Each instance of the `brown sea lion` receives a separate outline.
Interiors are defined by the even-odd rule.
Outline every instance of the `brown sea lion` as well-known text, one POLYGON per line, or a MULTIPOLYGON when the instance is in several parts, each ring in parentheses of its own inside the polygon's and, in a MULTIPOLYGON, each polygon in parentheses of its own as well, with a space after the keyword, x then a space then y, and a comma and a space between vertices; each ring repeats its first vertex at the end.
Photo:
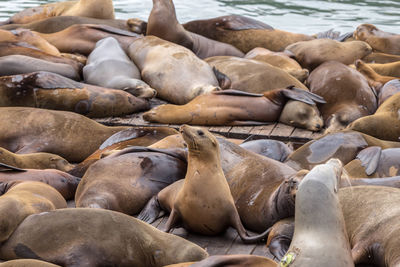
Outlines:
POLYGON ((163 149, 170 148, 184 148, 187 146, 182 137, 180 134, 174 134, 176 135, 171 135, 147 147, 152 148, 165 148, 163 149))
POLYGON ((207 252, 198 246, 180 237, 162 232, 153 227, 130 216, 117 212, 100 209, 88 209, 76 208, 74 209, 64 209, 30 216, 24 220, 7 242, 2 245, 0 253, 2 259, 31 258, 36 258, 64 266, 138 266, 159 267, 175 263, 202 260, 208 256, 207 252))
POLYGON ((374 63, 381 64, 390 63, 398 61, 400 61, 400 55, 395 55, 382 53, 376 52, 372 52, 372 53, 362 58, 363 61, 367 63, 374 63))
POLYGON ((358 119, 350 124, 347 128, 351 130, 358 131, 375 137, 381 139, 390 141, 394 141, 398 142, 400 138, 400 122, 399 117, 400 93, 396 93, 385 101, 376 111, 373 115, 363 117, 358 119))
POLYGON ((215 255, 209 257, 204 260, 197 262, 183 263, 165 266, 166 267, 187 267, 191 266, 192 267, 218 267, 222 266, 237 267, 245 266, 252 267, 278 267, 278 264, 270 259, 264 257, 252 255, 215 255))
POLYGON ((129 56, 139 68, 141 72, 142 79, 153 88, 157 90, 158 97, 175 104, 185 104, 197 96, 203 94, 217 90, 219 90, 218 81, 209 65, 200 59, 188 49, 179 45, 166 41, 154 36, 146 36, 146 37, 138 39, 131 44, 129 48, 129 56))
POLYGON ((302 82, 306 80, 310 72, 306 69, 303 69, 298 62, 287 54, 282 52, 273 52, 265 48, 257 47, 248 52, 245 56, 245 58, 250 59, 261 61, 267 63, 284 70, 297 79, 302 82))
POLYGON ((394 62, 396 63, 380 64, 367 64, 360 60, 356 60, 355 65, 356 69, 366 77, 370 86, 375 88, 379 92, 381 87, 390 81, 396 79, 400 77, 400 63, 394 62))
POLYGON ((348 236, 346 230, 345 220, 342 212, 341 203, 337 194, 343 165, 338 159, 332 159, 325 164, 314 167, 304 178, 299 185, 296 195, 295 226, 294 235, 288 251, 281 261, 281 266, 329 266, 333 267, 342 266, 354 266, 348 236))
POLYGON ((280 141, 267 139, 261 139, 259 140, 254 140, 246 142, 240 144, 241 147, 253 152, 264 156, 281 162, 284 162, 290 153, 291 154, 294 150, 286 144, 280 141))
POLYGON ((373 114, 377 108, 376 92, 370 87, 364 76, 357 71, 337 61, 330 61, 322 64, 311 73, 307 80, 307 84, 312 92, 324 98, 327 103, 320 106, 320 110, 327 128, 326 132, 334 132, 345 128, 348 124, 361 117, 373 114))
POLYGON ((0 262, 0 267, 59 267, 61 266, 50 263, 42 261, 31 259, 21 259, 19 260, 14 260, 1 263, 0 262))
POLYGON ((86 84, 79 83, 54 73, 48 72, 36 72, 27 74, 7 76, 0 77, 0 106, 6 107, 15 106, 21 106, 42 108, 60 110, 71 111, 91 117, 97 117, 119 116, 133 113, 149 109, 150 105, 146 99, 138 98, 124 91, 99 87, 86 84))
POLYGON ((283 70, 270 64, 254 60, 243 58, 223 56, 219 56, 217 57, 212 57, 205 60, 210 66, 214 67, 227 76, 231 82, 230 88, 253 93, 263 93, 270 90, 280 88, 285 88, 289 86, 293 86, 307 90, 306 86, 295 78, 283 70))
POLYGON ((294 231, 294 218, 290 217, 279 221, 272 226, 266 245, 273 256, 280 261, 284 257, 290 246, 293 237, 294 231))
POLYGON ((207 235, 216 235, 220 233, 230 226, 236 229, 243 242, 248 243, 257 242, 268 235, 269 229, 257 236, 249 237, 241 221, 228 185, 221 166, 219 146, 217 139, 205 129, 184 125, 179 128, 183 138, 188 146, 188 161, 187 172, 181 189, 175 197, 171 212, 165 227, 165 231, 167 232, 176 227, 181 223, 187 228, 195 232, 207 235))
POLYGON ((58 16, 78 16, 95 18, 102 19, 114 19, 114 9, 113 5, 112 0, 80 0, 76 1, 67 1, 63 2, 51 3, 39 6, 26 9, 14 15, 6 21, 5 20, 4 24, 15 24, 13 23, 22 24, 29 23, 35 21, 46 18, 58 16))
POLYGON ((242 52, 246 53, 257 47, 262 47, 277 52, 282 51, 289 45, 301 41, 313 40, 314 37, 307 35, 293 33, 275 29, 270 26, 258 21, 245 17, 237 15, 231 15, 210 19, 192 21, 182 25, 185 29, 191 32, 196 33, 211 39, 230 44, 241 50, 242 52))
POLYGON ((5 149, 0 147, 0 163, 2 163, 24 169, 57 169, 64 172, 68 172, 74 168, 74 165, 68 163, 68 161, 58 155, 47 153, 18 154, 13 153, 5 149))
POLYGON ((293 168, 297 170, 305 169, 310 170, 316 165, 325 163, 327 161, 332 158, 338 158, 344 165, 355 159, 358 153, 365 148, 372 146, 378 146, 383 149, 392 148, 400 148, 400 142, 391 142, 380 140, 371 136, 359 132, 346 130, 344 131, 325 135, 315 140, 309 142, 299 148, 293 153, 290 155, 285 163, 293 168))
POLYGON ((10 182, 5 186, 1 183, 2 190, 0 198, 0 223, 1 227, 0 236, 0 241, 3 242, 7 240, 21 222, 29 215, 67 207, 67 203, 57 190, 46 184, 39 182, 23 181, 25 182, 10 182))
POLYGON ((10 151, 24 154, 38 152, 46 152, 56 154, 64 158, 70 162, 81 162, 96 150, 108 137, 117 132, 129 128, 127 127, 106 127, 84 116, 71 112, 22 107, 0 107, 0 123, 2 126, 2 131, 0 131, 0 146, 10 151))
POLYGON ((379 90, 378 101, 379 106, 381 105, 388 99, 395 94, 400 92, 400 79, 396 79, 388 82, 379 90))
POLYGON ((75 194, 76 189, 81 179, 64 172, 58 170, 52 169, 39 170, 33 169, 18 169, 14 167, 1 164, 0 167, 1 168, 0 175, 0 183, 2 183, 3 189, 9 185, 16 181, 28 181, 41 182, 47 184, 55 189, 67 200, 73 199, 75 194))
POLYGON ((239 50, 233 46, 228 44, 219 42, 185 30, 181 24, 177 21, 175 8, 172 0, 153 0, 153 7, 149 16, 146 31, 146 35, 152 35, 160 38, 183 46, 193 51, 198 57, 203 58, 214 56, 220 56, 225 55, 241 57, 245 55, 239 50))
POLYGON ((337 61, 347 65, 354 63, 355 60, 365 57, 373 51, 367 43, 361 41, 343 42, 339 42, 335 40, 327 39, 317 39, 317 40, 298 42, 286 47, 286 50, 294 54, 295 59, 299 62, 302 67, 311 70, 316 68, 323 63, 329 61, 337 61))
POLYGON ((293 110, 289 115, 293 125, 308 129, 317 131, 321 129, 323 124, 316 107, 315 102, 323 102, 323 99, 302 89, 291 88, 289 89, 277 89, 260 94, 255 94, 234 90, 225 90, 199 96, 188 103, 180 106, 168 104, 159 106, 143 114, 143 118, 148 121, 163 123, 180 124, 203 125, 234 125, 238 126, 243 125, 256 125, 268 122, 277 122, 286 103, 290 98, 307 104, 307 113, 303 115, 297 111, 301 109, 293 110))
POLYGON ((371 24, 363 24, 357 27, 354 33, 354 37, 358 40, 363 41, 367 43, 376 51, 388 54, 400 55, 400 34, 396 34, 385 32, 379 29, 371 24))
POLYGON ((7 76, 12 75, 23 74, 40 71, 52 72, 73 80, 80 81, 80 75, 74 67, 68 64, 59 63, 55 63, 44 60, 26 56, 20 55, 11 55, 9 56, 0 57, 0 76, 7 76))

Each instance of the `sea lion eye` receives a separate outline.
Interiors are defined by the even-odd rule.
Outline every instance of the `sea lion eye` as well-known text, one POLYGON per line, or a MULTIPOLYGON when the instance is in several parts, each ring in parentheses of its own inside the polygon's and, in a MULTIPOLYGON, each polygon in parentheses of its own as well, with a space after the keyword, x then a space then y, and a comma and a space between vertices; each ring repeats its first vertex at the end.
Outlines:
POLYGON ((197 131, 198 135, 203 136, 204 136, 204 132, 200 130, 197 131))

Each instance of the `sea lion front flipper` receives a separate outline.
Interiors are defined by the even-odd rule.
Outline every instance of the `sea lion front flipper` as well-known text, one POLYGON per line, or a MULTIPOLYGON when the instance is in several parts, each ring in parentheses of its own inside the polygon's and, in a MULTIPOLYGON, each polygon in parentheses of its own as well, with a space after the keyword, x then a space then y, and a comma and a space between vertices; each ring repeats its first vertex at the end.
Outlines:
POLYGON ((90 28, 102 31, 108 33, 114 34, 131 37, 139 37, 141 36, 133 32, 127 31, 113 27, 106 25, 87 24, 82 24, 82 26, 86 26, 90 28))
POLYGON ((229 126, 258 126, 269 125, 275 122, 268 122, 250 121, 233 121, 224 125, 229 126))
POLYGON ((335 40, 341 42, 343 42, 352 37, 353 37, 354 32, 349 32, 344 34, 343 34, 334 39, 335 40))
MULTIPOLYGON (((34 76, 27 76, 30 77, 34 77, 32 86, 34 86, 43 89, 61 89, 65 88, 72 89, 82 89, 84 86, 80 83, 70 79, 57 74, 43 71, 39 71, 41 72, 37 72, 30 74, 34 76)), ((24 80, 28 80, 26 77, 24 80)))
POLYGON ((262 97, 263 95, 264 94, 259 94, 246 92, 238 90, 232 89, 227 89, 229 90, 215 91, 211 92, 214 94, 221 95, 225 95, 240 96, 257 97, 262 97))
POLYGON ((12 171, 21 172, 25 172, 28 170, 26 170, 19 168, 9 165, 2 163, 0 163, 0 172, 8 172, 12 171))
POLYGON ((282 89, 282 94, 286 97, 290 99, 299 101, 303 102, 307 104, 314 105, 317 103, 326 103, 326 101, 321 97, 315 94, 305 90, 293 87, 290 87, 286 89, 282 89))
POLYGON ((269 25, 257 20, 252 19, 244 16, 238 15, 229 15, 231 16, 227 16, 221 17, 221 22, 217 23, 216 22, 217 27, 227 30, 239 31, 242 30, 259 29, 263 29, 274 30, 274 28, 269 25))
POLYGON ((368 176, 373 174, 377 170, 381 156, 382 148, 377 146, 374 146, 363 149, 361 152, 360 151, 356 158, 361 161, 361 166, 365 167, 365 171, 368 176))
POLYGON ((164 210, 161 207, 159 203, 158 198, 157 196, 153 196, 142 210, 138 216, 137 218, 145 222, 150 224, 154 222, 156 220, 161 217, 165 214, 164 210))
POLYGON ((334 40, 340 36, 340 32, 338 31, 334 31, 333 27, 332 29, 329 30, 324 32, 320 32, 314 35, 316 38, 317 39, 330 39, 334 40))
POLYGON ((229 77, 228 76, 221 72, 214 66, 212 69, 218 81, 220 88, 224 90, 225 89, 229 89, 231 86, 231 81, 229 77))
POLYGON ((147 27, 147 22, 144 21, 139 19, 140 18, 132 18, 127 20, 127 25, 130 30, 135 33, 138 34, 146 35, 147 27))

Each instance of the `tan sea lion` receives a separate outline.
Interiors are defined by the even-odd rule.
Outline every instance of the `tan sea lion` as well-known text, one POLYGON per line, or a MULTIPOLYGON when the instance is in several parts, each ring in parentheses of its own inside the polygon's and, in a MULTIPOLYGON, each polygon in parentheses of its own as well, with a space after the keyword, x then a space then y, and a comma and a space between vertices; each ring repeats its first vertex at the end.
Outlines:
POLYGON ((1 224, 0 241, 2 242, 6 241, 11 235, 20 223, 29 215, 67 207, 67 203, 57 190, 46 184, 39 182, 23 181, 25 182, 9 182, 6 187, 2 190, 2 194, 0 197, 0 226, 1 224))
POLYGON ((374 63, 381 64, 390 63, 398 61, 400 61, 400 55, 395 55, 382 53, 376 52, 372 52, 372 53, 362 58, 363 61, 367 63, 374 63))
POLYGON ((347 128, 351 130, 358 131, 375 137, 381 139, 391 141, 399 141, 400 135, 400 124, 399 115, 400 93, 396 93, 385 101, 376 111, 373 115, 363 117, 358 119, 350 124, 347 128))
POLYGON ((306 86, 298 80, 283 70, 270 64, 254 60, 243 58, 223 56, 216 57, 212 57, 205 60, 210 66, 214 67, 227 76, 231 82, 230 88, 253 93, 263 93, 267 91, 279 88, 285 88, 289 86, 295 86, 295 87, 307 90, 306 86))
POLYGON ((329 266, 333 267, 342 266, 354 266, 349 241, 349 236, 346 231, 345 219, 342 212, 341 203, 337 194, 343 165, 338 159, 332 159, 325 164, 314 167, 304 178, 299 185, 296 195, 295 226, 294 235, 288 251, 281 261, 281 266, 329 266))
POLYGON ((400 55, 400 35, 386 32, 380 30, 372 24, 363 24, 357 27, 354 33, 354 37, 358 40, 365 41, 376 51, 388 54, 400 55))
POLYGON ((0 123, 2 126, 2 131, 0 131, 0 146, 10 151, 24 154, 38 152, 46 152, 56 154, 64 158, 70 162, 81 162, 97 149, 108 137, 117 132, 129 128, 127 127, 106 127, 84 116, 71 112, 22 107, 0 107, 0 123))
POLYGON ((310 170, 316 165, 325 163, 327 161, 332 158, 338 158, 345 165, 354 159, 355 159, 358 153, 365 148, 372 146, 378 146, 383 149, 392 148, 400 148, 400 142, 391 142, 380 140, 369 135, 354 131, 345 130, 340 132, 325 135, 309 142, 299 148, 289 156, 285 163, 294 169, 298 170, 305 169, 310 170))
POLYGON ((176 135, 171 135, 147 147, 152 148, 165 148, 163 149, 170 148, 184 148, 187 146, 182 137, 180 134, 174 134, 176 135))
POLYGON ((255 94, 234 90, 226 90, 198 96, 187 104, 183 105, 174 105, 168 104, 159 106, 143 114, 143 118, 148 121, 154 122, 176 124, 207 125, 233 125, 237 126, 244 125, 256 125, 268 122, 277 122, 286 103, 290 99, 305 103, 305 115, 301 108, 293 110, 287 116, 292 125, 316 131, 320 130, 323 125, 317 108, 315 102, 321 103, 324 102, 322 98, 307 91, 295 88, 277 89, 260 94, 255 94))
POLYGON ((172 0, 153 0, 153 7, 149 16, 146 31, 146 35, 152 35, 171 42, 184 46, 194 52, 198 57, 203 58, 214 56, 220 56, 225 55, 241 57, 245 55, 239 50, 233 46, 228 44, 219 42, 185 30, 181 24, 177 21, 175 8, 172 0))
POLYGON ((31 259, 22 259, 18 260, 13 260, 1 263, 0 262, 0 267, 58 267, 56 266, 60 267, 61 266, 57 265, 42 261, 31 259))
POLYGON ((324 98, 327 103, 320 106, 320 110, 327 128, 326 132, 333 132, 343 129, 349 124, 358 118, 372 114, 377 110, 377 104, 376 93, 369 85, 364 76, 357 71, 337 61, 329 61, 322 64, 311 73, 307 80, 307 84, 312 92, 324 98))
POLYGON ((5 149, 0 147, 0 163, 2 163, 24 169, 57 169, 64 172, 68 172, 74 168, 74 165, 68 163, 68 161, 58 155, 47 153, 18 154, 13 153, 5 149))
POLYGON ((77 1, 67 1, 63 2, 51 3, 39 6, 26 9, 14 15, 6 21, 5 20, 4 24, 23 24, 28 23, 42 19, 57 16, 78 16, 95 18, 102 19, 114 19, 114 9, 113 5, 112 0, 79 0, 77 1))
POLYGON ((199 262, 183 263, 165 266, 166 267, 190 267, 188 266, 197 267, 217 267, 221 266, 238 267, 244 266, 253 267, 278 267, 278 264, 270 259, 264 257, 252 255, 213 255, 199 262))
POLYGON ((372 52, 372 48, 366 43, 361 41, 343 42, 339 42, 335 40, 327 39, 317 39, 317 40, 297 42, 285 48, 286 50, 294 54, 295 59, 299 62, 302 67, 311 70, 316 68, 323 63, 329 61, 337 61, 347 65, 354 63, 355 60, 363 58, 372 52))
POLYGON ((400 78, 400 66, 400 62, 391 63, 385 64, 367 64, 360 60, 356 60, 355 65, 356 69, 366 77, 370 86, 375 88, 379 92, 381 87, 390 81, 395 79, 400 78))
POLYGON ((219 90, 218 81, 211 67, 186 48, 153 36, 148 36, 136 40, 129 46, 129 56, 139 68, 141 72, 142 79, 153 88, 157 90, 158 97, 174 104, 185 104, 197 96, 203 94, 217 90, 219 90))
POLYGON ((187 172, 181 189, 176 196, 172 208, 171 212, 165 227, 166 233, 181 223, 187 228, 195 232, 207 235, 215 235, 220 233, 230 226, 236 229, 243 242, 248 243, 257 242, 268 235, 269 229, 257 236, 249 237, 241 221, 228 185, 221 166, 219 147, 217 139, 210 133, 204 129, 184 125, 179 128, 183 138, 188 146, 188 163, 187 172))
POLYGON ((133 146, 98 161, 90 166, 83 177, 76 192, 75 198, 76 206, 81 207, 100 208, 118 211, 129 215, 133 215, 139 213, 147 202, 163 188, 176 181, 185 177, 186 169, 186 158, 184 152, 177 150, 164 150, 133 146))
POLYGON ((38 169, 20 169, 0 163, 0 181, 3 189, 11 185, 16 181, 26 181, 41 182, 47 184, 55 189, 67 200, 73 199, 75 194, 76 189, 81 179, 64 172, 58 170, 52 169, 36 170, 38 169))
POLYGON ((211 39, 230 44, 241 50, 242 52, 246 53, 257 47, 262 47, 277 52, 282 51, 289 45, 301 41, 313 40, 314 37, 302 34, 298 34, 275 29, 270 26, 263 23, 243 16, 235 15, 230 15, 211 19, 190 21, 182 26, 186 29, 191 32, 199 34, 211 39))
POLYGON ((15 106, 22 106, 71 111, 91 117, 95 117, 119 116, 133 113, 149 109, 150 105, 146 99, 138 98, 126 92, 119 90, 104 88, 76 82, 67 78, 51 72, 35 72, 33 73, 0 77, 0 106, 6 107, 15 106))
POLYGON ((291 75, 297 79, 302 82, 308 77, 309 73, 308 69, 303 69, 298 62, 287 54, 282 52, 273 52, 265 48, 257 47, 248 52, 244 57, 248 59, 252 59, 268 63, 274 66, 282 69, 286 71, 291 75))
POLYGON ((117 212, 100 209, 88 209, 77 208, 73 209, 64 209, 30 216, 24 220, 7 242, 3 244, 0 250, 1 258, 9 260, 17 258, 35 258, 58 264, 62 266, 103 266, 107 265, 114 266, 139 266, 158 267, 181 262, 198 261, 208 257, 207 252, 198 246, 180 237, 162 232, 153 227, 130 216, 117 212))

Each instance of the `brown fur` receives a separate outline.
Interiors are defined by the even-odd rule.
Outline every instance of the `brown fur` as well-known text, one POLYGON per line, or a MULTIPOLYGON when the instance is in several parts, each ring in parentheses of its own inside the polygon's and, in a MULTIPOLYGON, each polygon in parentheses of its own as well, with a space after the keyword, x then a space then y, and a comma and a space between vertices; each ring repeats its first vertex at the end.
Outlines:
POLYGON ((373 25, 369 24, 363 24, 357 27, 354 33, 354 37, 358 40, 364 41, 368 43, 375 51, 384 53, 389 54, 400 55, 400 34, 394 34, 382 31, 373 25))

